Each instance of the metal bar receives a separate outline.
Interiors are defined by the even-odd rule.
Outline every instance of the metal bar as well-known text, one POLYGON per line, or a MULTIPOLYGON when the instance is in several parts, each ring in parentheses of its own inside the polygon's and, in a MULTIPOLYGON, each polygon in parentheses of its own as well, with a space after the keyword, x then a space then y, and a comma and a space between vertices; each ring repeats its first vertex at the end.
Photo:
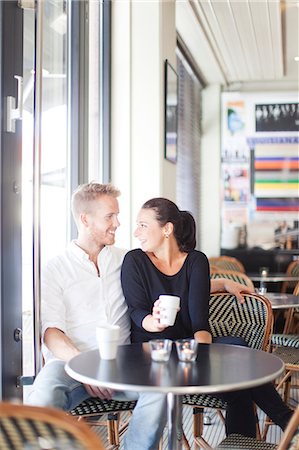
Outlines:
POLYGON ((40 244, 40 195, 41 173, 41 127, 42 105, 42 60, 43 38, 43 0, 37 0, 35 14, 35 47, 34 70, 34 128, 33 151, 33 163, 34 167, 33 176, 33 303, 33 315, 34 321, 33 325, 34 335, 34 366, 36 376, 42 365, 41 350, 40 309, 41 297, 40 274, 41 245, 40 244))
POLYGON ((181 431, 182 423, 182 403, 180 395, 176 395, 170 391, 167 395, 168 431, 168 450, 182 450, 182 435, 181 431))

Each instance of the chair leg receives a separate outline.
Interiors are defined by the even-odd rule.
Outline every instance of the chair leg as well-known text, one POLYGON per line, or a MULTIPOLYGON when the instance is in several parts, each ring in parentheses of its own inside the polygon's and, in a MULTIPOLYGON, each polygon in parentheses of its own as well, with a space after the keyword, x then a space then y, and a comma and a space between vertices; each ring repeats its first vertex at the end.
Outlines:
POLYGON ((221 410, 218 410, 217 413, 221 420, 224 425, 225 425, 225 419, 223 414, 221 410))
POLYGON ((191 450, 191 448, 184 432, 182 432, 182 439, 183 447, 187 450, 191 450))
POLYGON ((205 439, 202 437, 203 431, 203 420, 204 408, 193 408, 193 428, 194 444, 194 448, 197 449, 202 448, 208 450, 212 450, 212 449, 205 439))
POLYGON ((109 413, 108 416, 107 421, 108 437, 108 441, 110 445, 119 445, 119 435, 118 431, 119 421, 119 414, 117 413, 109 413))
POLYGON ((270 425, 273 425, 273 423, 269 417, 267 416, 265 420, 264 425, 262 436, 262 440, 265 441, 266 439, 267 435, 270 425))
POLYGON ((204 409, 202 408, 193 408, 193 434, 194 438, 197 437, 202 436, 203 430, 203 417, 204 409))
MULTIPOLYGON (((284 403, 288 403, 290 397, 291 377, 292 372, 291 370, 287 370, 282 378, 278 383, 276 387, 277 392, 278 391, 282 388, 283 390, 283 394, 282 392, 284 403)), ((262 434, 262 440, 266 440, 267 435, 270 425, 272 425, 275 423, 267 416, 265 420, 264 426, 262 434)))

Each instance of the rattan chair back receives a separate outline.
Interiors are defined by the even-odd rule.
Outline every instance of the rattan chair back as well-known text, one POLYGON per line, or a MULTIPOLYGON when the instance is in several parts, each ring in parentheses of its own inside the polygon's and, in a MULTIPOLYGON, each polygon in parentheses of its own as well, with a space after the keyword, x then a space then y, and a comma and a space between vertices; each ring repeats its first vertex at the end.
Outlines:
POLYGON ((254 285, 250 278, 244 273, 235 271, 223 270, 218 269, 216 272, 211 271, 210 276, 211 279, 220 278, 225 278, 230 279, 241 284, 243 284, 248 287, 248 288, 254 292, 254 285))
POLYGON ((232 336, 243 338, 249 347, 256 349, 267 350, 271 336, 273 324, 273 315, 271 303, 267 298, 256 294, 243 294, 244 303, 240 303, 235 296, 229 293, 215 293, 210 295, 210 304, 209 309, 210 313, 209 320, 211 331, 213 337, 232 336))
POLYGON ((245 273, 245 269, 243 265, 237 258, 223 255, 224 256, 214 257, 210 257, 209 260, 210 265, 212 265, 224 270, 236 271, 245 273))
POLYGON ((298 279, 297 281, 285 281, 282 283, 281 292, 285 293, 289 290, 290 290, 294 289, 299 281, 299 259, 291 262, 288 266, 286 271, 286 275, 290 277, 297 277, 298 279))
POLYGON ((55 449, 90 450, 104 450, 105 448, 99 438, 85 423, 77 421, 58 409, 17 404, 2 402, 0 405, 0 449, 19 450, 41 448, 55 449))
POLYGON ((277 450, 298 450, 299 448, 299 407, 298 405, 287 427, 284 432, 281 440, 278 446, 277 450))

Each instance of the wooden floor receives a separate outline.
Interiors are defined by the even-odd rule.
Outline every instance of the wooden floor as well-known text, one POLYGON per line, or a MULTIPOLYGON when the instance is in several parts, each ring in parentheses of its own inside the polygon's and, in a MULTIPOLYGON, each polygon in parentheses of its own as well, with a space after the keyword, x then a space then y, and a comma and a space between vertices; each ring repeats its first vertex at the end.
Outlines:
MULTIPOLYGON (((204 425, 204 437, 213 449, 225 436, 224 426, 215 410, 205 409, 205 421, 211 420, 211 425, 204 425)), ((185 434, 191 446, 192 450, 199 449, 193 445, 192 432, 192 407, 188 407, 184 406, 183 411, 183 425, 185 434)), ((278 426, 271 425, 267 437, 267 442, 278 443, 281 437, 282 432, 278 426)), ((105 444, 107 450, 112 450, 118 447, 108 445, 106 429, 105 427, 93 427, 96 432, 100 435, 102 440, 105 444)), ((291 390, 290 407, 295 408, 299 403, 299 388, 291 390)), ((259 423, 262 431, 265 416, 262 411, 258 410, 259 423)), ((167 429, 165 429, 163 439, 163 450, 167 450, 167 429)), ((121 439, 119 450, 123 450, 123 437, 121 439)), ((299 375, 296 381, 299 386, 299 375)))

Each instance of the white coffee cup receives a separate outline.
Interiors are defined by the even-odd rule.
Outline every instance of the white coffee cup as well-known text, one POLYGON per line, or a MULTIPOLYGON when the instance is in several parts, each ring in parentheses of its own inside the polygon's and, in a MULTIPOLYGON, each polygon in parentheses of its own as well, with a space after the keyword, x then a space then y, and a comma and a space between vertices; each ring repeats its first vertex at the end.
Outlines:
POLYGON ((108 325, 100 326, 96 327, 96 334, 98 346, 101 358, 107 360, 116 359, 117 350, 119 342, 120 330, 120 326, 116 325, 110 325, 106 324, 108 325))
POLYGON ((176 317, 180 304, 180 297, 171 295, 160 295, 159 297, 161 310, 160 317, 160 322, 162 325, 173 326, 175 321, 176 317))

